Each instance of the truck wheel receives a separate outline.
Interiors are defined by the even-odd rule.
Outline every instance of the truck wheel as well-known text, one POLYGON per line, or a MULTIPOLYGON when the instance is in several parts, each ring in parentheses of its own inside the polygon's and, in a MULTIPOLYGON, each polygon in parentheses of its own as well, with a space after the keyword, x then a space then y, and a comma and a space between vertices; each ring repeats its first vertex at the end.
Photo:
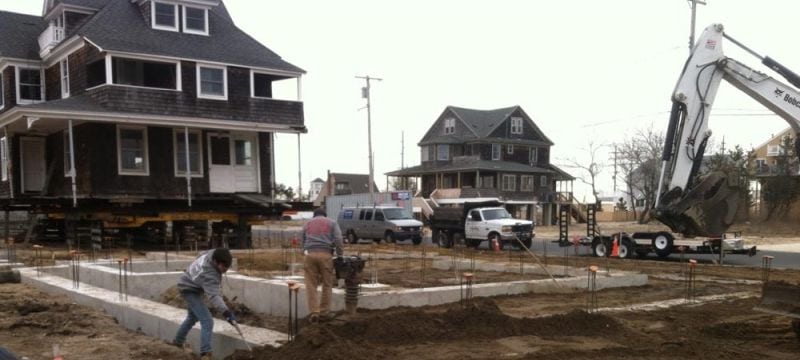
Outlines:
POLYGON ((386 231, 386 232, 383 239, 384 239, 386 243, 391 243, 395 242, 394 236, 393 232, 389 231, 386 231))
POLYGON ((593 240, 592 245, 592 251, 595 257, 606 257, 608 253, 608 249, 605 242, 599 237, 597 237, 593 240))
POLYGON ((652 239, 652 246, 654 250, 658 256, 663 258, 669 256, 672 250, 673 244, 673 239, 671 235, 667 233, 659 233, 652 239))
POLYGON ((527 249, 529 249, 531 248, 533 243, 533 239, 529 238, 522 240, 522 242, 523 246, 527 249))
POLYGON ((633 258, 634 254, 634 243, 628 238, 623 238, 620 245, 618 249, 618 254, 619 258, 624 259, 628 259, 633 258))
POLYGON ((358 238, 353 230, 349 230, 347 234, 347 242, 350 244, 357 244, 358 242, 358 238))
POLYGON ((420 245, 422 242, 422 237, 420 236, 415 236, 417 237, 413 237, 412 241, 413 245, 420 245))
POLYGON ((447 232, 439 231, 434 231, 434 236, 435 240, 440 248, 449 248, 451 247, 450 240, 448 236, 447 232))

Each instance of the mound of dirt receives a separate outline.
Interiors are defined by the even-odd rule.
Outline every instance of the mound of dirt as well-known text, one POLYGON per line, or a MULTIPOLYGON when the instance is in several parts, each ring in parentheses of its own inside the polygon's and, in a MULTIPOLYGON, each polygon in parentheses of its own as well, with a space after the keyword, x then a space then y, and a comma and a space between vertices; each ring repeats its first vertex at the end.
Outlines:
POLYGON ((513 318, 503 313, 492 299, 476 299, 471 306, 463 308, 457 304, 423 308, 401 308, 362 313, 346 319, 338 318, 329 323, 309 325, 301 329, 295 341, 277 349, 269 348, 258 349, 254 353, 238 352, 229 359, 310 359, 347 360, 392 358, 398 354, 390 354, 392 346, 414 343, 442 343, 475 340, 473 339, 489 340, 517 336, 537 336, 543 338, 558 338, 566 336, 588 336, 612 333, 625 334, 625 328, 615 320, 604 315, 586 313, 582 311, 574 311, 567 314, 541 318, 513 318))

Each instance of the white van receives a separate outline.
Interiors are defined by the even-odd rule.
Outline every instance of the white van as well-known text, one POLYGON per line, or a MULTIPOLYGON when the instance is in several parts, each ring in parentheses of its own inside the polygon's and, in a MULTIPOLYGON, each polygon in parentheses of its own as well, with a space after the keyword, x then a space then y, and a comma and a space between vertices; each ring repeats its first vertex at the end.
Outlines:
POLYGON ((337 221, 348 243, 356 243, 359 238, 366 239, 372 239, 378 243, 382 240, 391 242, 411 239, 414 245, 419 245, 422 240, 421 232, 422 222, 414 219, 406 209, 395 206, 375 206, 373 207, 343 207, 339 213, 337 221))

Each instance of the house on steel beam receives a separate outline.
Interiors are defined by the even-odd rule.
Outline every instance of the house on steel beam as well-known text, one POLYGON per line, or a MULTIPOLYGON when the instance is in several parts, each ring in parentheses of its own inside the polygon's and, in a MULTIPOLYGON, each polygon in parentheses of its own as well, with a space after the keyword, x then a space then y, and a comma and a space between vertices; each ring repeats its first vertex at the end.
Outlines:
POLYGON ((280 205, 273 202, 274 174, 274 133, 305 133, 303 103, 298 99, 280 100, 273 97, 273 82, 296 81, 298 90, 304 70, 290 63, 236 27, 222 0, 45 0, 41 17, 0 11, 0 156, 1 163, 0 201, 6 211, 20 209, 45 215, 68 226, 87 221, 92 225, 140 230, 144 224, 162 232, 182 224, 215 223, 215 228, 246 237, 247 222, 279 213, 280 205))
POLYGON ((573 202, 571 188, 574 177, 550 163, 551 148, 554 144, 539 128, 520 106, 489 110, 479 110, 448 106, 433 124, 418 144, 421 151, 421 164, 411 167, 390 172, 385 175, 403 179, 405 184, 413 180, 419 182, 420 197, 428 198, 436 191, 454 194, 444 189, 457 189, 460 198, 500 198, 515 217, 536 220, 538 224, 550 225, 557 213, 557 204, 573 202), (536 207, 541 208, 541 213, 536 213, 536 207))

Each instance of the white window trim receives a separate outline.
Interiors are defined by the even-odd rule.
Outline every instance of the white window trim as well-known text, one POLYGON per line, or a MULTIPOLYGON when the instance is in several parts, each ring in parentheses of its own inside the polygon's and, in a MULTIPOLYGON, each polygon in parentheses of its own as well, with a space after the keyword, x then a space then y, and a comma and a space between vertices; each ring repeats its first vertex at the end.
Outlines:
MULTIPOLYGON (((198 143, 199 169, 191 169, 190 177, 195 178, 204 178, 204 165, 203 148, 201 131, 196 129, 190 129, 188 133, 197 135, 198 143), (194 172, 198 170, 198 174, 194 172)), ((173 129, 173 151, 174 171, 175 177, 184 178, 186 177, 186 172, 181 172, 178 168, 178 134, 181 133, 181 138, 183 135, 184 129, 173 129)))
POLYGON ((545 175, 541 175, 540 178, 540 186, 542 187, 546 187, 548 185, 547 182, 547 176, 545 175))
POLYGON ((521 181, 520 182, 520 191, 527 192, 533 192, 533 191, 535 187, 535 179, 533 175, 523 175, 521 176, 520 177, 521 181), (530 186, 531 187, 526 187, 526 180, 530 180, 528 182, 530 186))
POLYGON ((209 36, 209 9, 201 7, 189 6, 184 5, 182 8, 182 29, 184 33, 209 36), (204 11, 205 23, 204 21, 205 28, 203 31, 192 29, 187 28, 187 8, 190 8, 204 11))
POLYGON ((453 118, 446 118, 445 120, 444 127, 444 131, 445 135, 454 134, 455 132, 455 119, 453 118))
POLYGON ((201 63, 197 63, 196 68, 196 84, 197 98, 205 99, 220 100, 228 100, 228 89, 227 66, 219 66, 201 63), (212 69, 217 69, 222 70, 223 74, 223 96, 215 95, 205 95, 201 93, 201 69, 205 68, 212 69))
POLYGON ((118 175, 135 176, 149 176, 149 144, 147 127, 143 126, 129 126, 117 125, 116 132, 116 145, 117 155, 118 175), (120 129, 139 130, 143 131, 144 149, 144 162, 145 164, 143 172, 122 169, 120 129))
POLYGON ((501 160, 502 156, 501 153, 502 153, 500 144, 492 144, 491 157, 492 160, 501 160), (498 149, 497 153, 497 157, 495 157, 495 152, 494 150, 496 146, 498 149))
POLYGON ((450 160, 450 149, 449 145, 445 145, 441 144, 443 145, 436 145, 435 152, 436 150, 436 161, 446 161, 450 160), (440 154, 439 149, 440 146, 442 146, 447 150, 446 153, 446 158, 440 158, 440 154))
POLYGON ((501 190, 504 191, 517 191, 516 188, 516 175, 510 174, 504 174, 502 175, 501 184, 501 190), (509 188, 511 187, 506 185, 513 185, 513 188, 509 188), (507 184, 506 179, 510 179, 507 184))
POLYGON ((30 104, 41 103, 45 101, 45 87, 44 83, 45 77, 44 70, 38 67, 22 66, 15 66, 15 72, 16 94, 16 103, 22 105, 26 104, 30 104), (21 99, 20 69, 33 70, 40 70, 40 96, 42 100, 35 100, 21 99))
POLYGON ((511 121, 511 131, 510 129, 511 134, 522 134, 523 122, 521 117, 512 117, 510 121, 511 121))
MULTIPOLYGON (((176 60, 170 60, 158 58, 146 57, 126 56, 108 55, 106 58, 106 85, 110 85, 135 88, 166 91, 182 91, 182 69, 181 62, 176 60), (167 64, 174 64, 176 67, 176 87, 172 89, 153 87, 123 84, 114 83, 113 76, 114 72, 113 61, 114 58, 148 62, 155 62, 167 64)), ((94 88, 104 85, 102 84, 92 87, 94 88)))
POLYGON ((178 4, 169 2, 161 1, 151 1, 151 20, 152 28, 155 29, 179 32, 179 21, 178 4), (175 22, 174 26, 170 26, 158 25, 156 22, 156 4, 160 4, 173 6, 173 10, 175 22))
POLYGON ((274 75, 263 71, 259 71, 251 69, 250 72, 250 95, 252 98, 265 99, 274 99, 274 97, 272 97, 256 96, 255 91, 255 76, 256 74, 265 75, 274 75))
POLYGON ((531 165, 539 163, 538 162, 538 148, 534 147, 530 147, 529 150, 529 162, 531 165))
POLYGON ((511 155, 514 154, 514 146, 512 143, 511 145, 507 145, 507 154, 511 155))
POLYGON ((69 64, 68 57, 65 57, 63 60, 59 61, 59 70, 61 89, 61 98, 65 99, 70 97, 70 92, 69 85, 70 81, 69 74, 69 64))

